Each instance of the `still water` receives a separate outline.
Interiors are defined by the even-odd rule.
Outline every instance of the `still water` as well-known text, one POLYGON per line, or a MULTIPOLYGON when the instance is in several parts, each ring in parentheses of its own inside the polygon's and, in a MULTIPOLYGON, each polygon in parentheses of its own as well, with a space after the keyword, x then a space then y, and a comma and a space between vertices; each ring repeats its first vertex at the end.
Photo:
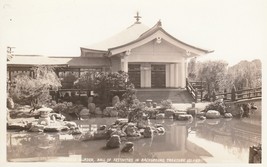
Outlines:
MULTIPOLYGON (((163 163, 248 163, 249 146, 261 143, 261 121, 260 116, 256 113, 249 118, 228 120, 224 119, 208 120, 203 121, 195 120, 191 123, 185 123, 180 121, 176 121, 168 119, 162 120, 151 120, 152 123, 159 123, 164 125, 166 132, 162 135, 157 135, 152 138, 128 139, 134 143, 134 151, 130 153, 122 153, 121 149, 125 141, 122 142, 121 148, 115 149, 105 149, 106 140, 84 141, 79 141, 79 135, 71 135, 66 132, 62 133, 37 133, 15 132, 7 132, 7 160, 10 162, 39 162, 43 161, 62 162, 81 162, 85 163, 102 162, 113 162, 117 163, 121 162, 146 163, 152 162, 163 163)), ((94 118, 89 120, 77 121, 77 124, 81 127, 83 131, 95 131, 101 125, 110 125, 116 120, 112 118, 94 118)))

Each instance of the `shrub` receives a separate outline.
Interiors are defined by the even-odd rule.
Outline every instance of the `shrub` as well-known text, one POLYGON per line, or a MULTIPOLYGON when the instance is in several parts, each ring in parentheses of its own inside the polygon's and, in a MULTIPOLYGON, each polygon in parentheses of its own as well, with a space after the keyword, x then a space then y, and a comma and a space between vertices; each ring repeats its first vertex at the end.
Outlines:
POLYGON ((169 99, 165 100, 162 100, 160 104, 161 108, 164 109, 172 109, 173 108, 172 101, 169 99))

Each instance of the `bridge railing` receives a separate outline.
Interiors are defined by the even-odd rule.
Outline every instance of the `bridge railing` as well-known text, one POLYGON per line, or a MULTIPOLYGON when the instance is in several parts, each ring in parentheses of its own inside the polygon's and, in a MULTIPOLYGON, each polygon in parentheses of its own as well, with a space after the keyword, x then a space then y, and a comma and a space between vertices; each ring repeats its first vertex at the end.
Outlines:
POLYGON ((234 91, 236 92, 231 91, 233 92, 229 92, 219 93, 215 94, 215 98, 214 96, 213 99, 218 99, 219 97, 223 97, 224 101, 236 101, 245 99, 249 99, 259 97, 263 96, 262 95, 262 88, 260 87, 256 87, 258 88, 254 88, 239 90, 234 91))

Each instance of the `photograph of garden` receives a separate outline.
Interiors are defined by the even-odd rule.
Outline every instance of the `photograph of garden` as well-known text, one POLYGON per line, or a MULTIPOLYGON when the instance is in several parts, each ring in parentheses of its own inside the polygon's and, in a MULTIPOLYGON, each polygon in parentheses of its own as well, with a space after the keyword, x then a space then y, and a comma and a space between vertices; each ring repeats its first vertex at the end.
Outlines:
MULTIPOLYGON (((111 33, 110 37, 103 37, 101 42, 85 46, 81 41, 78 52, 78 56, 58 56, 42 53, 40 48, 40 54, 25 53, 20 45, 13 39, 14 46, 6 46, 6 133, 6 163, 26 162, 129 163, 199 163, 262 164, 262 70, 263 62, 261 57, 257 56, 236 58, 231 62, 232 57, 216 57, 217 48, 212 44, 210 49, 205 49, 191 42, 185 42, 176 34, 169 28, 182 22, 171 23, 162 19, 153 22, 151 26, 145 26, 146 17, 155 19, 147 13, 141 14, 148 4, 141 2, 137 4, 142 6, 140 13, 136 11, 132 2, 126 2, 125 7, 132 4, 127 10, 135 15, 126 16, 134 22, 118 33, 111 33), (210 55, 214 58, 206 57, 210 55)), ((109 9, 104 4, 109 3, 112 9, 119 9, 115 2, 80 1, 66 1, 69 8, 58 8, 63 1, 56 1, 60 4, 48 2, 52 7, 43 8, 37 2, 29 1, 36 9, 46 10, 50 9, 46 14, 42 13, 39 17, 48 18, 48 13, 53 13, 55 9, 60 9, 63 13, 74 9, 83 13, 97 14, 97 10, 84 11, 86 5, 99 5, 109 9)), ((10 3, 5 2, 5 10, 20 9, 17 5, 24 3, 15 1, 10 3)), ((81 25, 87 25, 75 13, 73 19, 81 25)), ((250 1, 244 1, 244 8, 251 4, 258 5, 263 2, 259 0, 254 3, 250 1)), ((97 20, 90 20, 90 27, 101 25, 97 20)), ((15 14, 11 14, 7 18, 18 18, 16 24, 23 19, 15 14)), ((179 1, 174 4, 183 4, 187 7, 187 2, 179 1)), ((215 4, 208 1, 212 7, 216 8, 215 4)), ((172 16, 166 11, 167 18, 172 16)), ((93 39, 93 32, 88 30, 93 39)), ((208 31, 204 38, 209 38, 208 31)), ((34 9, 27 14, 35 13, 34 9)), ((163 5, 155 1, 155 5, 163 5)), ((159 16, 165 16, 160 11, 159 16)), ((121 24, 119 21, 111 24, 121 24)), ((207 32, 197 32, 203 35, 207 32)), ((177 9, 169 6, 171 10, 177 9)), ((220 55, 220 47, 217 54, 220 55)))

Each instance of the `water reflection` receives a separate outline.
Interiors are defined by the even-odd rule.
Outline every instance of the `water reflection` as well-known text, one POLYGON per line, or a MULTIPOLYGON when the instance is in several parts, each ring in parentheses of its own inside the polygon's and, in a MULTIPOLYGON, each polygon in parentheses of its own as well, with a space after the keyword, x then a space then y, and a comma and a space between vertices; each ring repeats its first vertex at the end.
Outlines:
MULTIPOLYGON (((247 122, 234 119, 228 121, 224 119, 200 121, 196 120, 192 122, 183 122, 166 119, 167 120, 152 120, 153 125, 160 123, 164 125, 166 131, 164 135, 156 135, 152 138, 145 138, 137 140, 130 139, 134 144, 135 150, 131 153, 123 153, 118 149, 105 149, 106 140, 98 140, 82 142, 79 139, 80 135, 71 135, 66 132, 62 133, 40 133, 10 132, 7 133, 7 159, 10 161, 64 161, 89 162, 145 162, 176 162, 180 163, 189 162, 195 162, 199 163, 206 162, 224 162, 222 157, 226 157, 229 162, 236 162, 248 163, 248 147, 261 141, 261 127, 257 125, 247 123, 247 122), (218 152, 219 147, 220 151, 218 152)), ((77 121, 83 132, 93 131, 97 131, 100 125, 109 125, 115 121, 111 118, 96 118, 82 121, 77 121)), ((123 146, 125 141, 122 142, 123 146)))

